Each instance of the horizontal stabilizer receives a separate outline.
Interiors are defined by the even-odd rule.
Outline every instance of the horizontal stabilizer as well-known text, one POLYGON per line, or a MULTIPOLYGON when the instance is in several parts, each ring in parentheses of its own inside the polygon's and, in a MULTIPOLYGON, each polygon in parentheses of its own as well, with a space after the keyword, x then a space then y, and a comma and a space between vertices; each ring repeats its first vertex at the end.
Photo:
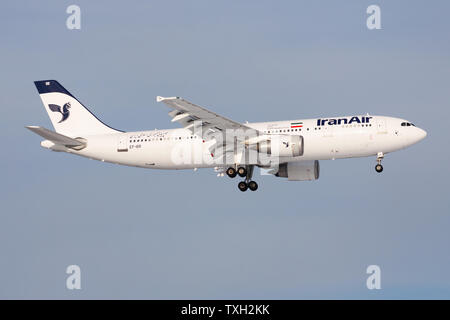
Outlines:
POLYGON ((51 141, 56 144, 61 145, 68 147, 85 147, 86 143, 83 142, 66 136, 39 126, 26 126, 26 128, 46 139, 51 141))

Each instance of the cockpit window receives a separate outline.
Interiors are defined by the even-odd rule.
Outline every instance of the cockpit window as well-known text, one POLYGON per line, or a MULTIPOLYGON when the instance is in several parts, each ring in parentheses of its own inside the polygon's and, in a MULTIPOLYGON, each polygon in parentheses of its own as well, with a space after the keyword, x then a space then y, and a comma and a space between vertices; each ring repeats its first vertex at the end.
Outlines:
POLYGON ((402 121, 401 126, 416 126, 412 123, 406 122, 403 122, 402 121))

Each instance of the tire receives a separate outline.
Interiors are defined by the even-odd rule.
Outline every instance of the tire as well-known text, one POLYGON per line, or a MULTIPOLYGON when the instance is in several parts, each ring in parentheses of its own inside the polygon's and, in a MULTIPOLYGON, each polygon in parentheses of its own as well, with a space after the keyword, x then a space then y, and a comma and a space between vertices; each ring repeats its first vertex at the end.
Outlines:
POLYGON ((246 177, 247 173, 247 171, 245 167, 239 167, 237 171, 237 173, 238 173, 240 177, 246 177))
POLYGON ((383 166, 381 164, 377 164, 375 167, 376 172, 381 173, 383 170, 383 166))
POLYGON ((247 182, 246 184, 244 181, 240 181, 242 182, 239 182, 238 187, 240 191, 245 192, 248 188, 247 182))
POLYGON ((231 178, 232 178, 236 177, 237 173, 235 169, 231 167, 227 169, 226 174, 231 178))
POLYGON ((258 184, 254 181, 250 181, 248 184, 248 188, 252 191, 256 191, 258 188, 258 184))

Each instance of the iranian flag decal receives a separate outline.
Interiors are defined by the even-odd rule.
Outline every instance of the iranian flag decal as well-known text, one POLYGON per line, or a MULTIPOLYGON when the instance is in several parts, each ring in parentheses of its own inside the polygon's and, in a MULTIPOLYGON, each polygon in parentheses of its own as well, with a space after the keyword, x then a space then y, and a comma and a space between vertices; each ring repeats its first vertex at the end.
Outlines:
POLYGON ((291 123, 291 128, 300 128, 304 125, 303 124, 302 122, 294 122, 296 123, 291 123))

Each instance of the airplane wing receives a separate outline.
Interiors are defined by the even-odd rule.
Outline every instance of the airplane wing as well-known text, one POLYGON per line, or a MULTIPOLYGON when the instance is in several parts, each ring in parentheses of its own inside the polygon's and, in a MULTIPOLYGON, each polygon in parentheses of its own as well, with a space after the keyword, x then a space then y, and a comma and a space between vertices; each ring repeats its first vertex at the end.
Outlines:
MULTIPOLYGON (((157 96, 156 101, 165 103, 171 110, 168 115, 173 119, 170 121, 180 123, 185 129, 189 129, 193 134, 199 134, 200 129, 203 140, 213 140, 215 142, 209 146, 209 151, 218 159, 239 159, 243 156, 244 150, 249 144, 253 144, 266 135, 259 131, 237 122, 217 114, 203 107, 194 104, 180 97, 166 97, 157 96), (216 133, 220 133, 220 140, 217 140, 216 133), (235 130, 230 133, 227 130, 235 130)), ((222 160, 228 162, 234 160, 222 160)))
POLYGON ((174 109, 168 113, 172 118, 172 122, 179 122, 183 127, 192 131, 194 130, 194 121, 201 121, 202 129, 205 133, 208 129, 213 132, 217 131, 224 131, 228 129, 241 129, 245 130, 252 129, 245 125, 234 121, 210 111, 203 107, 194 104, 180 97, 169 97, 167 98, 159 96, 156 98, 158 102, 164 102, 169 108, 174 109))
POLYGON ((84 143, 76 139, 71 138, 53 131, 47 129, 42 127, 36 126, 26 126, 26 128, 42 137, 55 143, 56 144, 62 145, 68 147, 82 147, 86 146, 86 143, 84 143))

